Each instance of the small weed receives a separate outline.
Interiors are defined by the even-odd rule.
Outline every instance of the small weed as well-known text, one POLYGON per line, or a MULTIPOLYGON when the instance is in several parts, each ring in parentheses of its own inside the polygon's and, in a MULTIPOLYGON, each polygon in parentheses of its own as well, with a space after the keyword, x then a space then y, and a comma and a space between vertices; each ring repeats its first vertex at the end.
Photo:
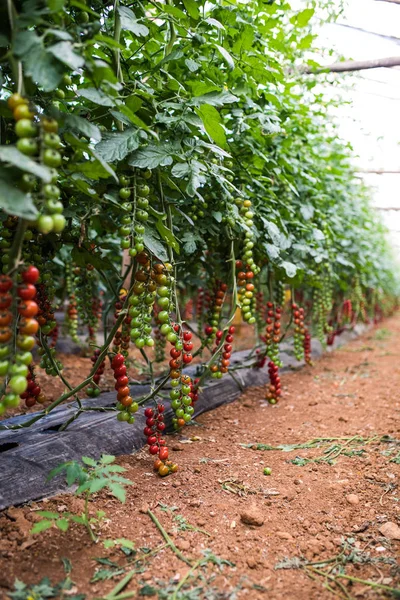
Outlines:
POLYGON ((8 593, 8 597, 13 600, 45 600, 53 598, 60 600, 64 599, 75 600, 85 600, 86 596, 85 594, 69 594, 73 586, 73 582, 68 578, 54 585, 51 582, 47 577, 44 577, 39 584, 30 586, 17 579, 14 585, 14 591, 8 593))
POLYGON ((285 558, 275 565, 275 569, 302 569, 311 578, 315 580, 321 580, 325 589, 338 596, 350 600, 353 598, 349 593, 349 589, 343 585, 343 580, 352 583, 358 583, 384 593, 390 594, 396 598, 400 598, 400 590, 392 587, 368 580, 366 580, 346 574, 346 567, 350 565, 374 565, 377 569, 377 565, 387 565, 391 567, 393 571, 398 569, 396 560, 392 557, 372 557, 368 552, 357 547, 354 538, 342 539, 342 547, 340 552, 335 556, 315 562, 311 562, 302 557, 285 558))
POLYGON ((372 337, 372 339, 379 340, 385 340, 391 337, 393 332, 386 328, 381 328, 376 331, 372 337))
POLYGON ((61 514, 49 511, 37 511, 37 515, 44 517, 33 526, 31 533, 36 534, 55 526, 63 532, 67 531, 71 521, 85 526, 91 538, 94 542, 98 541, 93 529, 98 527, 106 516, 103 511, 97 511, 96 517, 89 517, 89 500, 92 495, 107 487, 120 502, 126 502, 125 486, 132 485, 131 481, 117 474, 126 471, 124 467, 112 464, 115 460, 115 456, 103 455, 98 462, 88 457, 82 457, 82 462, 85 466, 76 461, 71 461, 61 464, 49 473, 48 480, 65 471, 67 486, 78 485, 75 496, 83 496, 85 501, 84 511, 80 516, 67 512, 61 514))

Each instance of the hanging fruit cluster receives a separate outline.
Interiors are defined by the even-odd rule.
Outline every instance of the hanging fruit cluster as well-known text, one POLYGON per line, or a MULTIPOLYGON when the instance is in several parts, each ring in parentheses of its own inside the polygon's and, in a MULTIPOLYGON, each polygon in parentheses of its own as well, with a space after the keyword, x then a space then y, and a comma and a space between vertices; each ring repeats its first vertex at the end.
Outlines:
POLYGON ((36 222, 36 228, 45 235, 51 232, 61 233, 67 221, 63 215, 63 205, 60 200, 61 190, 56 184, 58 177, 56 169, 61 165, 61 155, 59 151, 61 145, 61 141, 58 135, 58 124, 56 120, 42 117, 39 122, 35 122, 35 113, 30 107, 27 99, 18 94, 14 94, 8 98, 8 106, 13 112, 13 116, 16 122, 15 127, 15 132, 18 138, 16 146, 19 151, 27 156, 37 157, 40 163, 52 169, 51 183, 43 183, 40 190, 36 190, 36 178, 26 174, 21 183, 23 189, 29 191, 35 191, 35 197, 38 202, 41 213, 36 222))
POLYGON ((39 309, 35 301, 36 293, 36 284, 40 275, 38 269, 32 265, 20 272, 22 281, 16 288, 16 306, 14 310, 12 291, 14 287, 14 280, 9 275, 2 275, 0 279, 0 321, 1 325, 0 334, 0 377, 3 381, 2 390, 2 399, 0 403, 0 414, 4 413, 7 408, 16 408, 19 404, 21 395, 27 390, 28 384, 29 366, 32 362, 33 358, 31 351, 36 342, 33 335, 37 332, 39 325, 35 318, 39 309), (13 327, 15 310, 20 319, 18 324, 16 340, 15 340, 13 327), (17 351, 13 352, 15 346, 17 351))
POLYGON ((332 328, 329 324, 329 318, 332 308, 332 298, 333 292, 331 276, 329 272, 329 265, 325 265, 325 269, 322 275, 319 276, 318 281, 318 286, 315 291, 314 296, 314 306, 316 318, 316 327, 317 337, 324 346, 325 343, 325 336, 332 332, 332 328))
MULTIPOLYGON (((253 299, 255 287, 253 283, 254 274, 254 270, 252 270, 247 266, 247 271, 241 270, 237 273, 238 297, 243 319, 249 324, 253 324, 257 321, 254 315, 253 299)), ((238 268, 242 269, 243 264, 240 260, 236 264, 238 268)))
POLYGON ((306 332, 304 324, 304 309, 293 302, 292 307, 292 314, 294 326, 294 353, 297 360, 300 361, 304 358, 304 346, 305 332, 306 332))
POLYGON ((311 352, 311 335, 307 328, 305 328, 304 341, 303 340, 304 355, 304 359, 307 365, 312 365, 311 352))
POLYGON ((27 377, 27 387, 26 391, 20 394, 20 398, 25 400, 25 403, 28 408, 34 406, 38 402, 41 404, 45 403, 47 399, 43 393, 40 386, 37 382, 33 364, 29 364, 29 371, 27 377))
POLYGON ((271 302, 267 302, 267 313, 265 334, 266 354, 272 362, 273 362, 277 365, 282 366, 279 356, 279 347, 281 332, 281 321, 282 309, 280 306, 276 306, 271 302))
POLYGON ((269 375, 270 383, 267 393, 266 398, 270 404, 276 404, 278 401, 281 394, 281 384, 279 374, 279 369, 278 365, 273 362, 275 361, 268 361, 268 371, 269 375))
MULTIPOLYGON (((228 329, 228 332, 224 340, 223 348, 223 352, 218 356, 218 362, 210 366, 211 376, 214 378, 221 378, 224 374, 228 372, 228 368, 230 364, 231 355, 232 351, 233 335, 235 331, 235 327, 231 325, 228 329)), ((213 350, 213 354, 217 351, 222 341, 223 335, 223 330, 218 330, 216 334, 216 345, 213 350)))
POLYGON ((154 468, 161 477, 177 471, 178 467, 170 461, 168 461, 168 450, 165 439, 162 436, 166 428, 164 417, 165 405, 158 403, 155 409, 148 407, 145 409, 146 423, 144 430, 144 434, 146 437, 150 455, 154 456, 158 455, 158 457, 154 463, 154 468))
POLYGON ((117 410, 119 411, 117 417, 118 420, 132 424, 136 421, 134 415, 139 408, 137 403, 133 401, 130 395, 129 383, 129 379, 127 375, 127 370, 125 362, 125 358, 120 352, 112 357, 111 365, 116 382, 115 384, 115 388, 117 392, 117 410))
POLYGON ((217 279, 214 284, 212 293, 206 300, 206 306, 208 306, 208 324, 206 325, 204 330, 207 337, 207 342, 210 342, 214 339, 217 332, 221 317, 222 308, 227 290, 227 284, 217 279))

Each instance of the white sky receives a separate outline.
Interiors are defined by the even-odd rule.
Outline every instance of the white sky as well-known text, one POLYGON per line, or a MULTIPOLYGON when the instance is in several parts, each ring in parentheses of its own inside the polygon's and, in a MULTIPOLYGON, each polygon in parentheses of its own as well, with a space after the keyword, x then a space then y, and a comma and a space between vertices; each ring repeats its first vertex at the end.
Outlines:
MULTIPOLYGON (((356 166, 362 170, 369 169, 400 170, 400 67, 363 70, 354 75, 337 74, 331 76, 342 80, 341 88, 327 86, 327 94, 339 95, 348 102, 335 111, 339 125, 340 135, 351 143, 356 155, 356 166)), ((400 5, 376 0, 346 0, 345 11, 336 23, 325 23, 321 25, 317 42, 321 48, 334 49, 332 58, 324 57, 324 64, 328 64, 340 56, 346 59, 365 60, 393 56, 400 56, 400 5)), ((400 174, 387 174, 379 175, 362 173, 366 181, 373 189, 373 202, 378 207, 400 207, 400 174)), ((400 211, 382 211, 385 223, 391 231, 390 237, 400 259, 400 211)))

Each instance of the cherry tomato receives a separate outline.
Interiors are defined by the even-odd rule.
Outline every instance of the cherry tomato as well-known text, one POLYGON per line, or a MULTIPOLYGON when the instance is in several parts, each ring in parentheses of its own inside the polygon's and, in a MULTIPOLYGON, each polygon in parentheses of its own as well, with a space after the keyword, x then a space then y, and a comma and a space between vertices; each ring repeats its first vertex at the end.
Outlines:
POLYGON ((167 460, 168 458, 168 448, 164 446, 165 447, 161 447, 159 451, 159 458, 163 461, 167 460))
POLYGON ((11 289, 13 284, 12 279, 8 276, 4 275, 0 275, 0 293, 3 294, 7 292, 11 289))
POLYGON ((7 102, 8 106, 12 111, 18 106, 23 104, 27 104, 27 100, 24 98, 18 93, 14 93, 8 98, 7 102))
POLYGON ((37 320, 33 318, 27 318, 29 319, 25 319, 21 320, 19 328, 20 333, 28 335, 35 335, 37 332, 39 328, 39 324, 37 320))
POLYGON ((12 313, 8 311, 6 312, 4 312, 0 313, 0 327, 2 328, 7 326, 11 323, 12 319, 12 313))
POLYGON ((22 278, 25 283, 35 284, 38 281, 40 274, 38 269, 32 265, 31 265, 21 273, 22 278))
POLYGON ((35 115, 31 112, 27 103, 23 103, 16 106, 13 112, 14 119, 17 121, 24 119, 28 119, 32 120, 34 116, 35 115))
POLYGON ((27 284, 19 286, 18 285, 17 293, 19 297, 23 300, 32 300, 35 298, 36 294, 36 287, 32 284, 27 284))
POLYGON ((170 471, 169 467, 163 464, 162 463, 158 470, 158 474, 162 477, 168 476, 170 471))
POLYGON ((28 300, 18 305, 18 311, 20 315, 29 318, 33 317, 37 314, 39 309, 37 303, 32 300, 28 300))

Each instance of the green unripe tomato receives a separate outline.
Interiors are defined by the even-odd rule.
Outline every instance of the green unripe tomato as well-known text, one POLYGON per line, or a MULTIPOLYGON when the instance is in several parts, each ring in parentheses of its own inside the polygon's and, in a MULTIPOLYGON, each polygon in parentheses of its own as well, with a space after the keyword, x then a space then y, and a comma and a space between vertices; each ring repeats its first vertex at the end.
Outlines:
POLYGON ((37 126, 29 119, 22 119, 17 121, 15 125, 15 131, 16 135, 20 138, 29 138, 37 136, 37 126))
POLYGON ((150 189, 148 185, 142 185, 137 188, 137 193, 139 197, 147 197, 149 194, 150 193, 150 189))
MULTIPOLYGON (((53 150, 58 150, 61 144, 61 140, 58 134, 56 133, 46 133, 43 137, 43 142, 46 147, 53 150)), ((48 165, 51 166, 59 166, 57 165, 48 165)))
POLYGON ((137 204, 138 208, 143 209, 147 209, 149 206, 149 202, 147 198, 140 198, 140 196, 137 200, 137 204))
POLYGON ((124 411, 118 413, 117 418, 117 420, 121 422, 125 422, 129 421, 130 416, 128 412, 124 410, 124 411))
POLYGON ((267 476, 270 476, 272 473, 272 469, 269 467, 265 467, 263 470, 263 474, 267 476))
POLYGON ((138 252, 137 252, 136 248, 130 248, 129 251, 129 256, 133 258, 137 255, 138 252))
POLYGON ((51 214, 62 214, 64 208, 62 202, 58 200, 48 200, 45 205, 48 210, 51 214))
POLYGON ((38 145, 36 140, 32 138, 29 138, 25 137, 18 140, 16 145, 18 150, 25 155, 30 156, 36 155, 38 151, 38 145))
POLYGON ((186 407, 190 405, 192 403, 192 399, 189 396, 185 395, 182 398, 182 402, 186 407))
POLYGON ((60 233, 64 230, 66 223, 66 218, 61 214, 54 214, 51 216, 53 223, 53 231, 56 233, 60 233))
POLYGON ((176 399, 171 402, 171 408, 175 411, 176 411, 181 408, 181 404, 179 400, 176 399))
POLYGON ((191 415, 187 413, 183 415, 183 421, 184 419, 185 423, 187 423, 191 421, 191 415))
POLYGON ((0 346, 0 360, 7 358, 10 352, 10 348, 7 346, 0 346))
MULTIPOLYGON (((167 322, 169 319, 169 313, 166 311, 161 311, 158 315, 158 320, 162 323, 167 323, 167 322)), ((161 330, 162 332, 162 327, 161 330)))
POLYGON ((124 237, 129 235, 131 230, 130 226, 128 225, 122 225, 119 229, 118 231, 119 235, 124 237))
POLYGON ((135 247, 138 253, 142 252, 144 249, 144 244, 141 242, 137 241, 135 244, 135 247))
POLYGON ((148 220, 149 216, 148 212, 144 210, 138 210, 136 213, 136 217, 139 221, 144 222, 145 222, 148 220))
POLYGON ((193 415, 194 411, 194 407, 192 406, 187 406, 186 409, 187 414, 192 415, 193 415))
POLYGON ((65 98, 65 94, 64 90, 58 88, 58 89, 55 90, 55 94, 58 99, 63 99, 65 98))
POLYGON ((250 324, 254 324, 256 321, 255 317, 253 316, 249 318, 248 323, 250 324))
POLYGON ((16 376, 12 376, 9 382, 9 386, 12 392, 15 394, 19 395, 25 392, 27 388, 27 381, 25 376, 21 375, 14 375, 16 376))
POLYGON ((119 411, 123 411, 125 407, 121 404, 123 403, 117 402, 116 407, 117 410, 119 411))
POLYGON ((185 395, 189 394, 191 390, 191 387, 187 385, 183 384, 185 385, 182 385, 182 393, 185 395))
POLYGON ((4 396, 3 401, 3 405, 8 408, 15 408, 19 406, 20 400, 19 396, 17 394, 13 393, 9 393, 4 396))
POLYGON ((128 422, 127 420, 128 424, 134 424, 135 422, 135 416, 131 415, 128 420, 128 422))
POLYGON ((177 400, 180 396, 180 390, 174 389, 170 391, 169 395, 172 401, 173 400, 177 400))
POLYGON ((131 190, 128 188, 124 187, 119 190, 119 194, 120 198, 125 200, 129 198, 131 194, 131 190))
POLYGON ((167 297, 170 295, 170 291, 168 287, 166 286, 160 286, 157 290, 158 295, 161 297, 167 297))
POLYGON ((178 338, 177 334, 173 331, 170 332, 166 335, 168 341, 173 344, 176 342, 177 342, 178 338))
POLYGON ((123 238, 120 242, 120 247, 123 249, 128 249, 130 246, 130 239, 128 238, 124 239, 123 238))
POLYGON ((43 156, 43 161, 46 166, 52 167, 56 167, 60 166, 61 162, 61 155, 57 150, 51 149, 49 148, 44 151, 43 156))
POLYGON ((138 306, 141 302, 141 301, 137 296, 131 295, 129 299, 129 304, 132 306, 138 306))
POLYGON ((179 379, 172 379, 170 382, 171 387, 174 388, 179 387, 180 383, 179 379))
POLYGON ((137 328, 133 328, 130 332, 130 336, 132 340, 134 340, 139 338, 141 334, 140 329, 137 328))
POLYGON ((154 341, 152 337, 149 336, 145 338, 145 345, 148 347, 153 347, 155 342, 154 341))
POLYGON ((43 193, 46 198, 51 199, 57 200, 59 198, 60 194, 60 189, 58 186, 51 184, 46 184, 43 188, 43 193))
POLYGON ((65 86, 71 86, 72 84, 72 78, 68 75, 64 75, 62 79, 62 84, 65 86))
POLYGON ((129 407, 128 409, 129 413, 133 413, 132 414, 137 412, 139 408, 139 406, 137 402, 133 402, 129 407))
POLYGON ((183 347, 183 342, 179 339, 178 339, 175 344, 175 349, 179 351, 182 351, 183 347))
POLYGON ((143 348, 145 345, 145 339, 140 337, 141 338, 136 339, 135 342, 135 346, 139 349, 143 348))
POLYGON ((146 179, 150 179, 152 175, 152 174, 151 170, 147 169, 143 174, 143 177, 146 179))
POLYGON ((44 234, 48 234, 52 231, 54 226, 53 219, 50 215, 40 215, 36 222, 36 226, 39 232, 44 234))
POLYGON ((145 227, 144 225, 140 223, 136 223, 134 228, 136 233, 139 235, 143 235, 145 232, 145 227))
POLYGON ((167 335, 171 330, 172 332, 172 327, 167 323, 163 323, 160 328, 160 332, 164 335, 167 335))
POLYGON ((12 376, 23 376, 25 379, 28 374, 28 367, 24 364, 13 364, 9 369, 9 374, 12 376))
POLYGON ((3 361, 0 361, 0 377, 3 377, 7 375, 9 367, 9 361, 5 360, 1 360, 3 361))
POLYGON ((168 309, 170 305, 170 302, 169 298, 163 297, 159 297, 157 301, 158 305, 163 309, 168 309))
POLYGON ((129 185, 129 178, 126 176, 123 175, 119 177, 119 182, 121 186, 126 187, 129 185))
POLYGON ((184 410, 183 408, 179 408, 175 411, 177 418, 183 418, 183 417, 185 413, 184 414, 184 410))
POLYGON ((88 23, 89 21, 89 15, 86 11, 82 11, 77 15, 76 20, 78 23, 83 25, 88 23))

